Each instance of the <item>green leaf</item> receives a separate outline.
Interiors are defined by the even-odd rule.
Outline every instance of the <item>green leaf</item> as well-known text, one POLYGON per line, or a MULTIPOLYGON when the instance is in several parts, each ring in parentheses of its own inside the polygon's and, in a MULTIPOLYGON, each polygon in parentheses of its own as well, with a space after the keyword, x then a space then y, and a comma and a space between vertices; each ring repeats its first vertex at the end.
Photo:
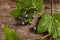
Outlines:
POLYGON ((47 31, 48 27, 49 21, 51 18, 49 17, 52 17, 48 14, 43 14, 45 15, 42 15, 41 19, 40 19, 38 24, 37 27, 37 33, 42 33, 47 31))
POLYGON ((16 9, 12 11, 11 14, 13 16, 16 18, 21 14, 19 9, 16 9))
POLYGON ((18 1, 17 4, 17 8, 18 6, 20 10, 21 9, 25 7, 30 8, 38 8, 38 12, 40 12, 44 9, 43 0, 16 0, 18 1))
POLYGON ((12 30, 6 25, 4 25, 3 30, 5 38, 5 40, 20 40, 20 37, 12 30))
POLYGON ((43 0, 33 0, 33 6, 34 4, 35 8, 38 8, 38 12, 41 12, 44 8, 43 0))
POLYGON ((60 22, 60 12, 56 12, 53 16, 60 22))
POLYGON ((21 8, 21 10, 17 8, 18 9, 13 10, 11 13, 12 16, 14 16, 14 18, 18 18, 18 17, 23 15, 24 12, 21 8))
POLYGON ((32 0, 17 0, 17 7, 19 7, 19 9, 22 8, 27 7, 28 8, 33 7, 32 0))
POLYGON ((55 17, 48 14, 44 14, 40 20, 39 19, 39 24, 37 26, 37 33, 43 33, 48 31, 49 35, 50 33, 54 39, 56 39, 60 37, 60 25, 59 21, 54 18, 55 17))

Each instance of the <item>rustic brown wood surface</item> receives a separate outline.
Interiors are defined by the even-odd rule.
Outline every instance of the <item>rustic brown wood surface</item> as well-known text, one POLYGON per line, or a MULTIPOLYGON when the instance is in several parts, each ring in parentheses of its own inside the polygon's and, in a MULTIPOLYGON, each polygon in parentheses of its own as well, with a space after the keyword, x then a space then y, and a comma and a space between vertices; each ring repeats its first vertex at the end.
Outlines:
MULTIPOLYGON (((16 4, 15 0, 0 0, 0 24, 1 22, 0 27, 0 40, 4 40, 4 36, 3 31, 1 27, 1 24, 6 24, 12 29, 16 32, 18 33, 16 34, 19 34, 21 36, 22 40, 27 40, 31 38, 40 38, 42 36, 38 34, 34 34, 36 33, 30 31, 29 29, 35 26, 34 25, 35 24, 37 20, 35 20, 37 17, 35 18, 33 22, 32 25, 28 25, 24 26, 16 25, 16 21, 10 13, 11 11, 12 10, 16 8, 16 4)), ((44 3, 46 6, 45 12, 51 13, 51 0, 44 0, 44 3)), ((54 1, 55 3, 55 12, 58 11, 60 11, 60 0, 56 0, 54 1)))

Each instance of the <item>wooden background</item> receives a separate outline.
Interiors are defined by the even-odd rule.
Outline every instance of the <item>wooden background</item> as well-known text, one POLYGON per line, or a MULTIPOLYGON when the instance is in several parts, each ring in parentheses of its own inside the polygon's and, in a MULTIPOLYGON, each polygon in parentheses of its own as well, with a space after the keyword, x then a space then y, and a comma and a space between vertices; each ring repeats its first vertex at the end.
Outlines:
MULTIPOLYGON (((21 36, 22 40, 27 40, 31 38, 38 38, 42 36, 38 34, 36 34, 34 33, 29 30, 32 26, 33 28, 33 26, 36 22, 38 20, 35 20, 37 17, 35 18, 33 22, 32 25, 28 25, 24 26, 16 25, 16 21, 13 17, 13 16, 10 15, 11 10, 15 9, 16 8, 16 4, 15 0, 0 0, 0 24, 1 22, 0 27, 0 40, 4 40, 4 36, 3 31, 1 25, 2 24, 6 24, 12 29, 16 32, 17 32, 17 34, 21 36)), ((44 0, 44 3, 46 6, 45 12, 51 13, 51 0, 44 0)), ((56 0, 54 1, 55 5, 55 12, 58 11, 60 11, 60 0, 56 0)))

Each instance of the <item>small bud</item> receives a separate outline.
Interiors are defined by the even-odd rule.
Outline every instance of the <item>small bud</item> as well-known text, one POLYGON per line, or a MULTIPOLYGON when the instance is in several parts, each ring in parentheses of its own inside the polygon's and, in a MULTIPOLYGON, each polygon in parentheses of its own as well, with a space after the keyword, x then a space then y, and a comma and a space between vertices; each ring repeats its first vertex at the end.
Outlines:
POLYGON ((28 9, 26 8, 22 9, 25 11, 28 9))
POLYGON ((36 27, 32 28, 35 30, 36 30, 36 27))
POLYGON ((32 16, 33 19, 35 16, 32 16))
POLYGON ((26 24, 24 23, 26 22, 22 22, 22 25, 26 24))
POLYGON ((35 11, 38 11, 38 8, 35 8, 35 11))
POLYGON ((33 22, 29 22, 30 26, 32 23, 33 22))
POLYGON ((18 19, 20 20, 21 18, 19 15, 18 19))
POLYGON ((23 16, 26 18, 29 16, 27 14, 23 16))

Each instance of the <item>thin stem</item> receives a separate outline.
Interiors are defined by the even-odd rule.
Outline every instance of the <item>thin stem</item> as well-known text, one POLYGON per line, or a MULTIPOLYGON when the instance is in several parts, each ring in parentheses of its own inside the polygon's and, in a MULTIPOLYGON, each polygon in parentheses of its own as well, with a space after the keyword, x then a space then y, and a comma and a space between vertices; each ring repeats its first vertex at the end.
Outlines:
POLYGON ((51 5, 51 16, 54 12, 54 0, 52 0, 51 5))
POLYGON ((34 8, 36 7, 31 7, 27 9, 24 13, 26 14, 27 11, 33 8, 34 8))
POLYGON ((49 35, 46 35, 40 38, 45 38, 49 36, 51 36, 51 34, 47 34, 49 35))

